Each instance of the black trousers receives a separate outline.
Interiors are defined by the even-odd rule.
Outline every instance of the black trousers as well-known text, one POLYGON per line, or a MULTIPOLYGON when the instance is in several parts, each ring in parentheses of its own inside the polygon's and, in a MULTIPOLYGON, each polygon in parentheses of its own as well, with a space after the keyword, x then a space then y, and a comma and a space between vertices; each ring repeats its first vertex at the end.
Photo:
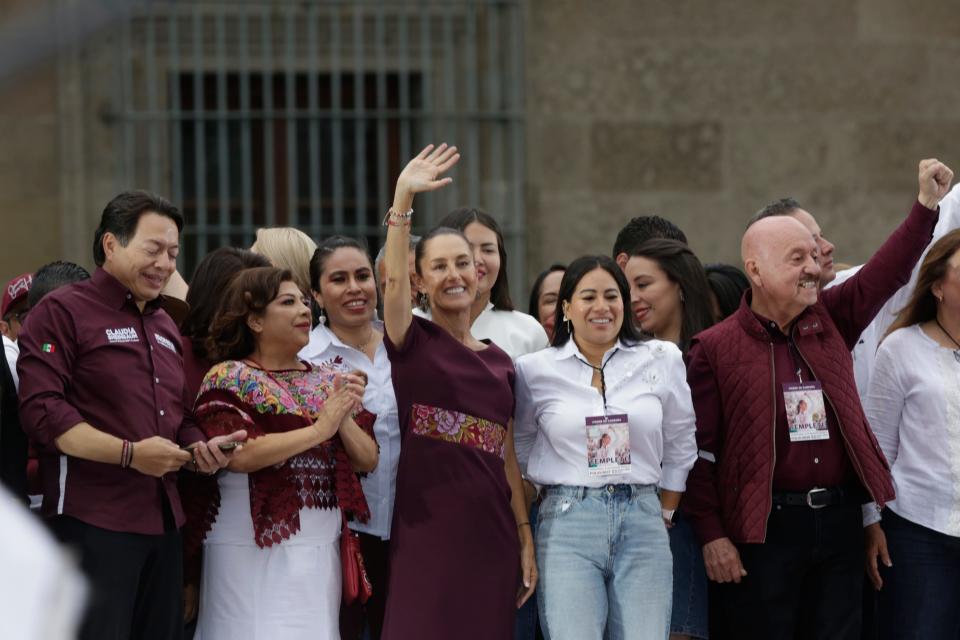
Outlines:
POLYGON ((864 553, 861 508, 856 504, 824 507, 816 510, 806 507, 774 507, 769 519, 766 543, 737 545, 747 574, 740 584, 720 585, 717 591, 730 636, 737 639, 790 640, 859 640, 861 631, 862 592, 864 577, 864 553))
POLYGON ((179 532, 171 526, 165 534, 151 535, 116 532, 96 527, 67 516, 58 516, 52 524, 57 537, 79 554, 82 568, 91 585, 90 599, 79 637, 83 640, 124 640, 128 639, 159 640, 180 640, 183 633, 183 585, 181 540, 179 532))
POLYGON ((360 532, 359 534, 360 544, 365 566, 373 588, 372 596, 365 605, 355 602, 350 605, 341 604, 340 617, 340 632, 342 640, 361 640, 364 629, 368 629, 370 640, 379 640, 384 622, 389 576, 389 540, 382 540, 381 538, 360 532))

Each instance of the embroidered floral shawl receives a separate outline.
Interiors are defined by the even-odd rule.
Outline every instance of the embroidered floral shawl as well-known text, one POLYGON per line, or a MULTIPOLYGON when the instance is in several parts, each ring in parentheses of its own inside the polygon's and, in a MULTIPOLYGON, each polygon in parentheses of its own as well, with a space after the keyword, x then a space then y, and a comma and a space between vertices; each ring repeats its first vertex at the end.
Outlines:
MULTIPOLYGON (((214 366, 206 375, 200 388, 195 413, 201 429, 210 438, 245 428, 252 439, 271 433, 291 431, 311 424, 319 414, 326 398, 333 388, 334 371, 307 366, 307 371, 296 370, 267 372, 238 361, 226 361, 214 366)), ((348 518, 366 522, 370 516, 360 483, 339 437, 335 437, 318 446, 294 456, 282 463, 248 474, 255 541, 259 547, 268 547, 288 539, 300 529, 299 513, 301 508, 341 508, 348 518)), ((192 540, 185 540, 185 547, 199 546, 216 519, 219 507, 219 493, 215 483, 211 483, 210 495, 188 501, 196 505, 188 515, 192 540)), ((363 410, 355 421, 372 436, 373 415, 363 410)))

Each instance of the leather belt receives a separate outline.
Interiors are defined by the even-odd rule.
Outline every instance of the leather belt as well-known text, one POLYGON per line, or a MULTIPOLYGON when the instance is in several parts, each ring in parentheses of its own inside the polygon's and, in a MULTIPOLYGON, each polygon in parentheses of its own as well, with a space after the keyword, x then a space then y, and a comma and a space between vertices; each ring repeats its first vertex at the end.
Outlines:
POLYGON ((783 506, 804 506, 813 509, 819 509, 823 507, 851 503, 853 497, 849 492, 840 487, 832 488, 815 488, 805 492, 773 492, 773 504, 783 506))

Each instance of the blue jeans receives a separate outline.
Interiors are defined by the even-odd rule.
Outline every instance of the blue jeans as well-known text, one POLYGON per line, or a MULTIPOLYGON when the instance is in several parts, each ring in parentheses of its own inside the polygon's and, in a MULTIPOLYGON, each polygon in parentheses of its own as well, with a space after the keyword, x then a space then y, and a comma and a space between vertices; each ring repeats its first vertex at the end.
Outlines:
POLYGON ((655 487, 644 485, 609 485, 599 488, 550 486, 540 507, 536 554, 540 578, 537 591, 541 626, 546 640, 648 640, 668 637, 672 594, 672 561, 667 532, 662 519, 660 502, 655 487))
POLYGON ((946 535, 909 521, 886 509, 881 524, 887 539, 888 549, 893 566, 889 568, 880 566, 883 587, 879 594, 879 635, 881 640, 896 639, 945 639, 956 640, 960 635, 960 538, 946 535))
POLYGON ((701 546, 695 537, 692 526, 681 509, 677 514, 675 526, 669 530, 670 545, 673 561, 673 590, 671 632, 700 639, 709 638, 707 580, 701 546))

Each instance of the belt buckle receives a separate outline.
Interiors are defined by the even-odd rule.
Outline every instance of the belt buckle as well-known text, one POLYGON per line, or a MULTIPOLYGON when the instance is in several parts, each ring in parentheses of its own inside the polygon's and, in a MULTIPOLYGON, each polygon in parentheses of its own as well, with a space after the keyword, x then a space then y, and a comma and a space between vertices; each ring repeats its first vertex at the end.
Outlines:
POLYGON ((814 509, 819 509, 823 508, 827 506, 826 504, 813 504, 812 498, 815 493, 826 493, 829 491, 824 488, 814 488, 807 492, 806 497, 806 503, 809 508, 814 509))

